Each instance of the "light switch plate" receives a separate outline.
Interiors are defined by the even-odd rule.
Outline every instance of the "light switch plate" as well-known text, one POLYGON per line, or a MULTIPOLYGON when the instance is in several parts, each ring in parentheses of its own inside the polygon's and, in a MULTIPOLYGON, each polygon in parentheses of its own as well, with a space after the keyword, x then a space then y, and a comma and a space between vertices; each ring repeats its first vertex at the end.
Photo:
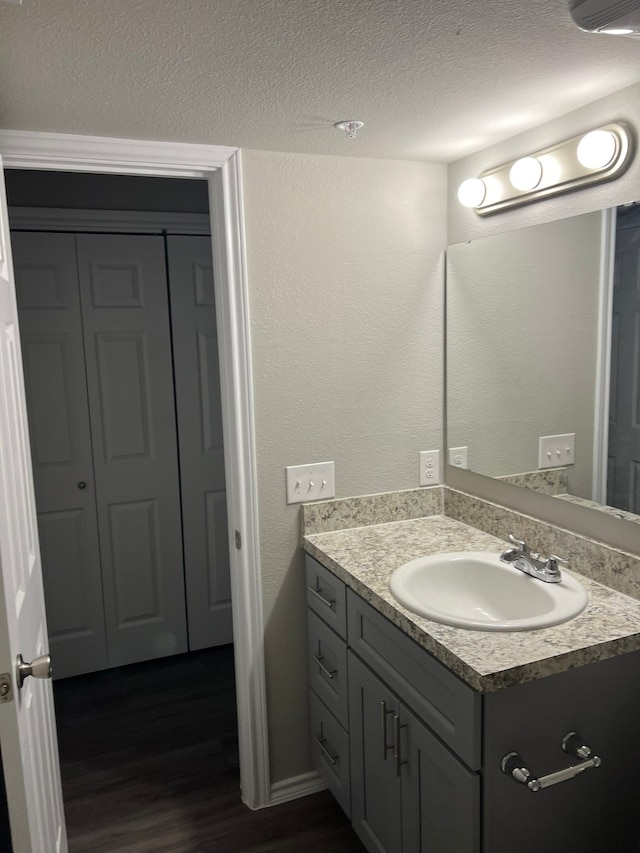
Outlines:
POLYGON ((462 446, 464 447, 449 448, 448 453, 448 462, 450 466, 466 469, 468 468, 468 446, 462 446))
POLYGON ((544 469, 556 467, 562 467, 575 464, 575 433, 568 434, 539 437, 539 456, 538 465, 540 469, 544 469))
POLYGON ((318 463, 296 466, 289 466, 285 467, 286 483, 286 499, 288 504, 315 501, 335 497, 334 461, 318 463))
POLYGON ((423 451, 419 452, 419 486, 432 486, 440 484, 440 454, 439 450, 433 450, 431 451, 423 451))

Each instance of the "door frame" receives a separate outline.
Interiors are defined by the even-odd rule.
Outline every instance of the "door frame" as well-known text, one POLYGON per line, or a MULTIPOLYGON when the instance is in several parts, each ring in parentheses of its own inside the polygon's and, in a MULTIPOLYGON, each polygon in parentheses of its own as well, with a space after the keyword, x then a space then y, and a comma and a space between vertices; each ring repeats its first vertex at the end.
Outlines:
POLYGON ((256 461, 248 297, 242 193, 241 151, 232 147, 7 130, 0 130, 0 151, 6 168, 69 171, 203 179, 208 181, 218 333, 227 501, 235 660, 241 795, 244 803, 252 810, 271 803, 269 764, 262 597, 261 593, 256 461))
POLYGON ((592 492, 592 500, 604 506, 607 502, 608 455, 611 355, 612 315, 617 211, 615 207, 603 210, 601 214, 601 245, 599 279, 598 325, 597 335, 594 428, 592 492))

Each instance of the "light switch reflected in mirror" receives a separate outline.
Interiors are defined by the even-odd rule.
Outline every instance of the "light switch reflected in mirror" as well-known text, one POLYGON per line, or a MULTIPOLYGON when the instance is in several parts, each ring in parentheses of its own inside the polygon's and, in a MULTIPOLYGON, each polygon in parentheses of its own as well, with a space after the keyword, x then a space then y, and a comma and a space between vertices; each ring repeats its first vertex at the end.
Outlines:
POLYGON ((640 523, 640 426, 640 357, 640 290, 640 208, 620 208, 615 231, 611 224, 615 212, 596 212, 449 246, 447 256, 447 447, 468 446, 470 470, 588 506, 602 508, 640 523), (572 463, 565 465, 568 455, 557 454, 559 466, 541 465, 540 438, 576 434, 572 463), (615 263, 609 263, 607 252, 615 253, 615 263))

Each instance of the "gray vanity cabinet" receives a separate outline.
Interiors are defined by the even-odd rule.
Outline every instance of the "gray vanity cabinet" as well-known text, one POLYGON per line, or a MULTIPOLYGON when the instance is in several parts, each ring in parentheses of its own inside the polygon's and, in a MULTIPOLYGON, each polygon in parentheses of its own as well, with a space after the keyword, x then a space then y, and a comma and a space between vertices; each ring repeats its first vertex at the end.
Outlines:
POLYGON ((307 555, 308 646, 311 699, 312 748, 315 767, 347 814, 368 850, 378 853, 478 853, 480 834, 479 736, 480 706, 478 695, 451 673, 312 558, 307 555))
POLYGON ((369 849, 386 853, 477 853, 479 840, 479 779, 439 743, 429 728, 402 704, 385 684, 349 651, 349 683, 352 807, 352 820, 355 830, 369 849))
POLYGON ((310 702, 312 741, 311 745, 314 766, 348 817, 351 810, 351 786, 347 689, 346 602, 345 585, 313 559, 307 556, 306 575, 308 614, 308 651, 309 681, 311 689, 310 702))
POLYGON ((640 719, 640 650, 480 695, 351 589, 307 555, 309 618, 312 733, 316 766, 351 820, 369 853, 595 853, 637 853, 640 849, 640 775, 637 771, 637 726, 640 719), (544 786, 536 791, 502 771, 504 757, 515 752, 544 786), (575 731, 602 761, 600 767, 581 768, 580 758, 563 750, 563 740, 575 731))

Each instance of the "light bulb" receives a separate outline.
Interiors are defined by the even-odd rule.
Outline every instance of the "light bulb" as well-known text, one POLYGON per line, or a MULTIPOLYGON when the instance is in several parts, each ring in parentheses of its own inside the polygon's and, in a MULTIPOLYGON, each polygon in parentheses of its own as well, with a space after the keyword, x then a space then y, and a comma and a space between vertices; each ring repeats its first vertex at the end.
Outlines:
POLYGON ((598 169, 603 168, 611 163, 615 155, 617 146, 615 135, 611 131, 605 130, 595 130, 586 134, 580 141, 577 148, 577 156, 578 160, 583 167, 590 169, 598 169))
POLYGON ((512 165, 509 175, 510 181, 514 188, 521 191, 533 190, 540 182, 542 175, 542 166, 539 160, 534 157, 525 157, 518 160, 512 165))
POLYGON ((478 207, 484 200, 486 193, 486 186, 483 180, 476 178, 472 178, 464 181, 458 188, 458 200, 464 206, 470 208, 478 207))

